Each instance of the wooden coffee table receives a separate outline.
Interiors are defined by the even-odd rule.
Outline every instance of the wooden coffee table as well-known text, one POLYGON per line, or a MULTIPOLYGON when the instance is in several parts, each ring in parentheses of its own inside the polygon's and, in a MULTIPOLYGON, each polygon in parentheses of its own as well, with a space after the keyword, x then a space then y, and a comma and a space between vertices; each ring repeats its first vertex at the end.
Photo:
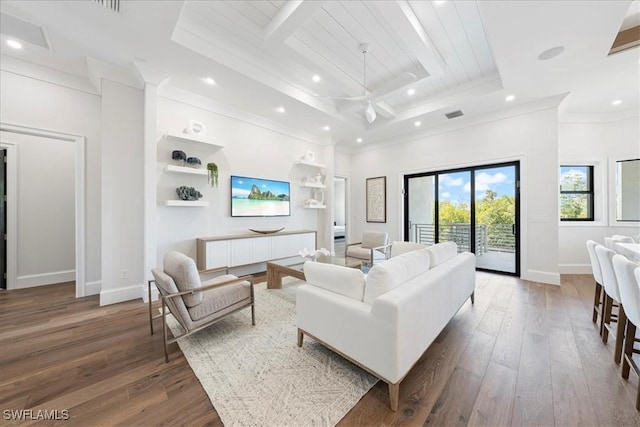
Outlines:
MULTIPOLYGON (((301 280, 305 280, 303 268, 304 264, 308 259, 299 256, 275 260, 267 262, 267 289, 280 289, 282 286, 282 277, 289 276, 297 278, 301 280)), ((355 258, 343 258, 331 256, 320 256, 316 262, 333 264, 353 268, 361 268, 362 260, 355 258)))

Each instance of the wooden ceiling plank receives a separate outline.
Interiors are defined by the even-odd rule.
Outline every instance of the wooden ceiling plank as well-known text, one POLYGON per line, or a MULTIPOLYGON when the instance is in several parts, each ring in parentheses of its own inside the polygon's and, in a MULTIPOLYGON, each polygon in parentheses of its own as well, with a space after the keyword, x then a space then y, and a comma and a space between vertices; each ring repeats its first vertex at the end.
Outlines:
POLYGON ((220 34, 224 37, 229 38, 229 34, 233 35, 233 39, 244 40, 248 39, 253 42, 257 42, 261 40, 262 29, 256 24, 233 8, 228 3, 221 2, 213 4, 196 2, 194 3, 189 2, 186 6, 184 10, 190 11, 188 17, 197 22, 203 27, 210 30, 216 34, 220 34), (219 29, 224 29, 226 34, 222 35, 219 29))
POLYGON ((489 45, 479 11, 478 6, 476 2, 459 2, 454 4, 458 14, 473 50, 480 69, 483 75, 491 74, 496 71, 496 66, 493 58, 493 54, 489 45))
POLYGON ((407 2, 403 0, 398 2, 373 2, 369 4, 378 10, 400 38, 404 44, 408 46, 409 51, 415 56, 431 76, 440 76, 444 74, 446 70, 446 63, 438 51, 413 11, 407 2))
POLYGON ((285 4, 271 21, 264 29, 264 40, 269 43, 277 44, 281 44, 288 38, 301 26, 308 20, 322 7, 323 1, 314 1, 292 0, 285 4))
POLYGON ((272 1, 256 0, 252 0, 247 3, 249 3, 259 11, 271 21, 282 7, 282 5, 277 5, 272 1))
MULTIPOLYGON (((362 85, 364 65, 364 58, 359 49, 360 44, 367 41, 367 38, 362 38, 363 29, 356 29, 357 26, 348 13, 339 3, 328 3, 325 8, 326 13, 319 14, 314 18, 319 26, 313 28, 317 33, 323 39, 326 46, 336 46, 336 50, 347 60, 351 63, 359 76, 358 78, 362 85)), ((367 54, 367 87, 371 92, 388 80, 392 76, 388 68, 382 66, 378 58, 374 53, 376 46, 372 44, 373 50, 367 54)))
MULTIPOLYGON (((483 76, 479 66, 474 52, 469 41, 467 32, 460 19, 454 2, 446 2, 436 8, 436 12, 447 33, 448 36, 452 43, 455 52, 460 59, 467 74, 471 80, 483 76)), ((479 37, 483 35, 471 34, 472 37, 479 37)))
POLYGON ((448 88, 452 88, 462 83, 469 81, 469 78, 463 65, 455 51, 452 43, 449 37, 435 11, 435 9, 431 2, 415 1, 408 2, 421 23, 423 27, 429 29, 429 34, 436 47, 443 57, 446 63, 446 72, 441 77, 448 88))
POLYGON ((257 9, 249 2, 225 1, 224 3, 229 7, 245 18, 249 20, 259 28, 262 29, 270 22, 270 19, 257 9))

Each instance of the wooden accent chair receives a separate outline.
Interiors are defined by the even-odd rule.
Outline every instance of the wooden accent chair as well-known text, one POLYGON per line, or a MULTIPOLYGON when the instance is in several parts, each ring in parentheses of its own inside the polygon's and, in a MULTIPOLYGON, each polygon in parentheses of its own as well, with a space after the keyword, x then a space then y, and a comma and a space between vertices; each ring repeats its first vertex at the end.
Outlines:
POLYGON ((391 245, 390 245, 388 233, 384 232, 370 231, 364 231, 363 233, 361 242, 351 243, 346 245, 346 257, 356 258, 364 260, 363 265, 373 266, 375 262, 382 261, 388 259, 391 245))
MULTIPOLYGON (((598 258, 594 248, 599 244, 592 240, 587 240, 586 245, 590 260, 592 272, 595 282, 595 290, 593 308, 592 320, 595 324, 598 320, 598 316, 602 316, 603 297, 605 295, 602 291, 602 274, 598 258)), ((602 329, 600 333, 602 336, 602 329)))
POLYGON ((617 254, 612 250, 598 244, 595 249, 600 265, 602 271, 603 287, 605 291, 604 303, 602 316, 602 326, 601 330, 603 342, 606 344, 608 340, 608 334, 612 329, 610 323, 617 323, 616 332, 616 340, 614 352, 614 360, 618 365, 621 360, 624 329, 626 322, 626 317, 624 307, 620 300, 618 282, 614 271, 612 259, 617 254), (618 306, 617 315, 612 313, 612 308, 618 306))
POLYGON ((153 320, 161 317, 163 321, 163 335, 165 362, 168 362, 168 345, 183 337, 207 327, 228 315, 245 308, 251 307, 252 325, 255 325, 255 314, 253 276, 249 275, 240 277, 229 274, 227 267, 218 268, 199 272, 193 259, 179 252, 168 252, 163 259, 163 269, 153 268, 152 272, 154 279, 148 282, 149 302, 149 318, 151 334, 153 335, 153 320), (166 321, 167 307, 184 331, 183 334, 168 338, 166 321), (153 282, 156 286, 161 300, 162 313, 154 317, 151 295, 151 286, 153 282), (206 281, 201 280, 207 275, 222 272, 227 273, 206 281))
MULTIPOLYGON (((640 349, 634 349, 636 328, 640 325, 640 266, 621 255, 615 255, 613 258, 613 266, 617 277, 620 290, 621 304, 625 306, 626 320, 626 334, 624 340, 624 354, 622 360, 622 364, 621 375, 624 379, 628 379, 631 367, 637 375, 640 375, 640 370, 637 364, 632 360, 632 355, 640 353, 640 349)), ((640 385, 636 395, 636 409, 640 411, 640 385)))

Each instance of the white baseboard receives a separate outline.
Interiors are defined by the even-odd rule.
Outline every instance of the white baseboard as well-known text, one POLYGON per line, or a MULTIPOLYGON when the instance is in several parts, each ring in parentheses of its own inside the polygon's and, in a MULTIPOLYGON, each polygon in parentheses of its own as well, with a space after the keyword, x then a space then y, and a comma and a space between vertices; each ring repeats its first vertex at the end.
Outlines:
MULTIPOLYGON (((152 301, 154 301, 158 300, 158 297, 159 293, 156 287, 152 285, 151 290, 151 295, 152 301)), ((148 288, 144 287, 143 294, 142 298, 145 303, 148 303, 148 288)))
POLYGON ((525 280, 554 285, 560 285, 560 273, 553 273, 542 271, 532 270, 528 270, 522 274, 521 278, 525 280))
POLYGON ((100 306, 103 306, 131 300, 139 299, 143 298, 143 293, 144 289, 143 285, 135 285, 131 286, 112 289, 100 290, 100 306))
POLYGON ((559 270, 560 274, 592 274, 591 264, 559 264, 559 270))
POLYGON ((101 281, 95 281, 91 282, 86 282, 85 285, 85 296, 95 295, 99 295, 101 291, 101 281))
POLYGON ((74 281, 76 280, 75 274, 75 270, 69 270, 63 271, 49 273, 19 276, 16 278, 15 285, 10 289, 18 289, 34 287, 59 283, 74 281))

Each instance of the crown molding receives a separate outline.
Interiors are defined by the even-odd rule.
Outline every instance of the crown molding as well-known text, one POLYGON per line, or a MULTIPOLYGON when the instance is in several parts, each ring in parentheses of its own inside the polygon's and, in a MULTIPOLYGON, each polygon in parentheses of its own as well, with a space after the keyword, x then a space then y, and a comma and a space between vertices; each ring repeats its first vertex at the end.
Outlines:
POLYGON ((617 121, 632 118, 640 118, 640 109, 628 109, 620 111, 604 113, 567 113, 567 112, 560 114, 559 121, 561 123, 603 123, 617 121))

